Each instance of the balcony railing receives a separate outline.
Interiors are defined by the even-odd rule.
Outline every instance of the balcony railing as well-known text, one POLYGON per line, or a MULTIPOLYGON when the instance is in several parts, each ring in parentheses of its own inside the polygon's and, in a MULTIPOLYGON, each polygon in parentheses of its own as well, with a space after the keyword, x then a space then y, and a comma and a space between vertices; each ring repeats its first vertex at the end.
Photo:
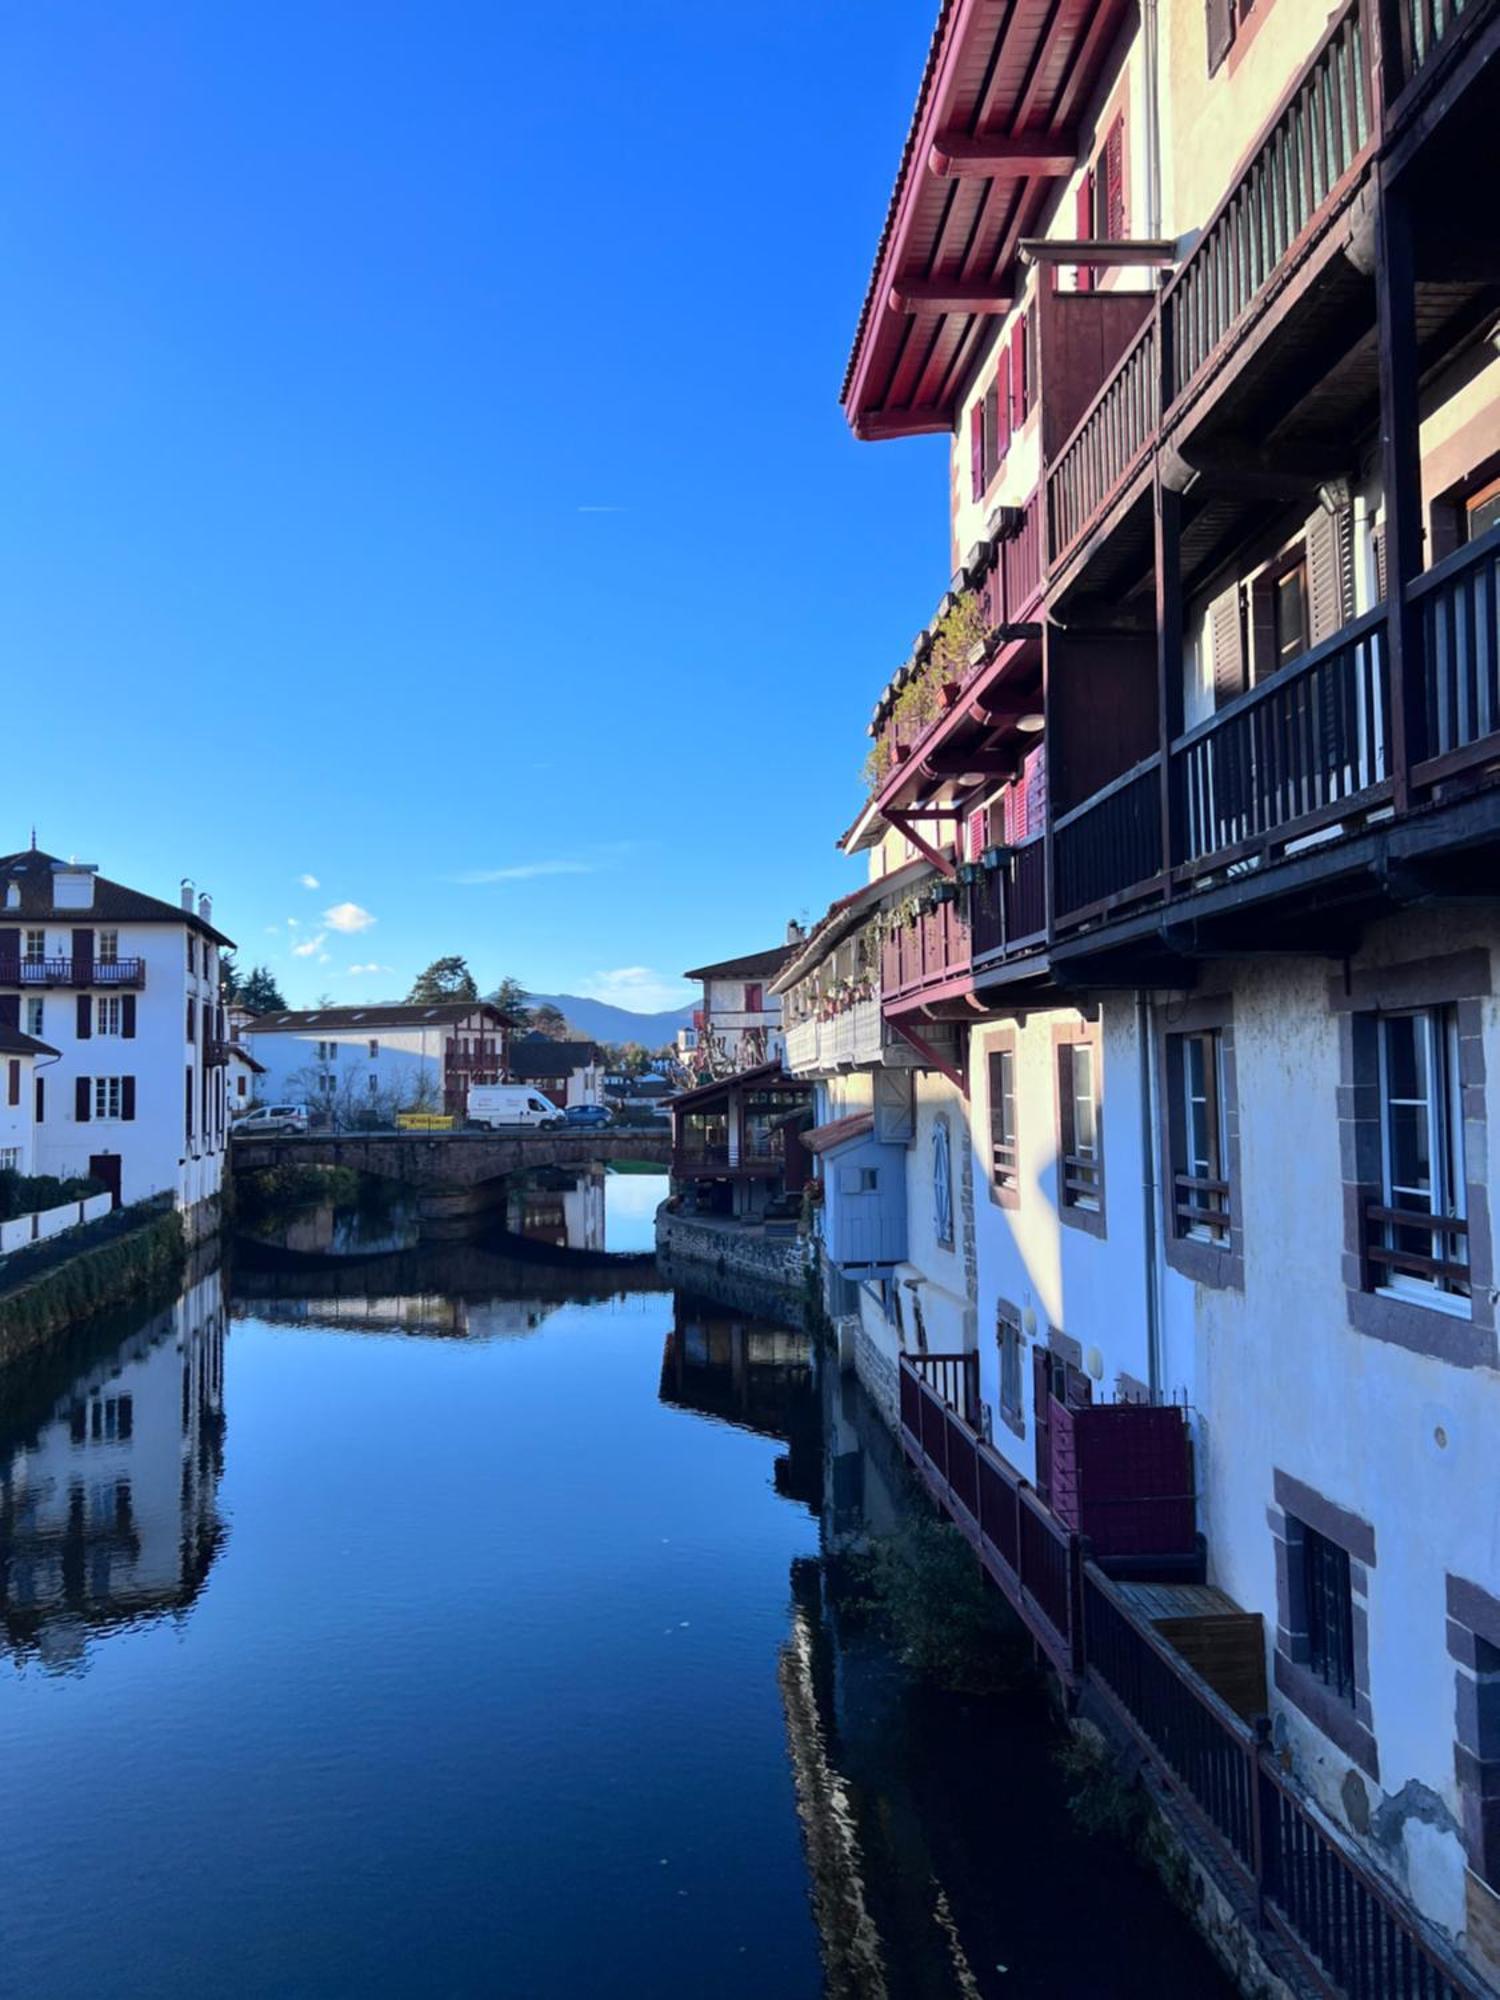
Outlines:
POLYGON ((701 1143, 680 1145, 673 1154, 673 1171, 702 1170, 714 1170, 726 1168, 731 1164, 728 1143, 701 1143))
POLYGON ((1050 555, 1054 567, 1105 510, 1143 460, 1157 430, 1160 415, 1157 334, 1155 319, 1147 319, 1112 375, 1106 380, 1058 455, 1047 476, 1050 555))
POLYGON ((898 924, 883 946, 882 984, 885 997, 961 977, 969 970, 972 958, 971 933, 968 915, 959 900, 941 903, 920 913, 915 922, 898 924))
POLYGON ((71 986, 86 987, 139 988, 145 984, 145 961, 139 957, 109 960, 68 957, 31 957, 0 959, 0 986, 15 985, 35 987, 71 986))
MULTIPOLYGON (((1080 1538, 1056 1521, 1013 1467, 976 1433, 930 1375, 933 1362, 963 1365, 967 1357, 901 1356, 899 1393, 903 1447, 934 1497, 975 1549, 979 1559, 1070 1689, 1086 1683, 1117 1730, 1147 1758, 1242 1890, 1255 1919, 1290 1952, 1299 1973, 1320 1991, 1392 2000, 1481 2000, 1489 1988, 1428 1932, 1417 1914, 1302 1801, 1269 1744, 1269 1726, 1237 1715, 1085 1554, 1080 1538)), ((968 1395, 962 1377, 954 1394, 968 1395)))
POLYGON ((1435 567, 1411 586, 1410 598, 1420 606, 1425 758, 1412 775, 1419 781, 1440 776, 1473 760, 1475 745, 1494 756, 1497 747, 1487 741, 1500 729, 1500 528, 1496 528, 1435 567))
POLYGON ((1042 515, 1040 487, 1026 500, 1018 530, 997 542, 995 557, 982 583, 981 596, 986 625, 991 629, 1021 623, 1035 612, 1041 588, 1042 564, 1042 515))
POLYGON ((1178 740, 1171 753, 1177 862, 1192 868, 1267 849, 1340 818, 1377 797, 1391 776, 1384 607, 1365 615, 1285 669, 1238 698, 1178 740))
POLYGON ((1102 908, 1123 894, 1144 892, 1160 877, 1163 865, 1159 754, 1153 754, 1054 823, 1054 868, 1056 907, 1059 919, 1102 908))
POLYGON ((1000 951, 1020 951, 1032 949, 1044 942, 1047 930, 1045 841, 1039 833, 1017 847, 995 869, 984 869, 971 890, 971 945, 974 958, 1000 951))
POLYGON ((1258 149, 1163 296, 1171 327, 1171 378, 1173 399, 1183 395, 1220 352, 1303 240, 1325 221, 1335 200, 1362 168, 1375 128, 1370 38, 1362 8, 1369 0, 1353 0, 1335 20, 1258 149))

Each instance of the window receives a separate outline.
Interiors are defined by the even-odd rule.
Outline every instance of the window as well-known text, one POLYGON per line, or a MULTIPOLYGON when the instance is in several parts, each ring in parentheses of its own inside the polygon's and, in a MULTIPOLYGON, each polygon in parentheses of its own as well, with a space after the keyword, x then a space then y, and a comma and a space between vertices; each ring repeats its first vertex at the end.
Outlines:
POLYGON ((130 1394, 93 1400, 89 1407, 89 1433, 92 1442, 128 1442, 133 1437, 133 1399, 130 1394))
POLYGON ((1244 34, 1258 0, 1206 0, 1207 71, 1211 78, 1219 69, 1233 44, 1244 34))
POLYGON ((1230 1230, 1221 1031, 1210 1029, 1168 1037, 1169 1057, 1175 1067, 1172 1141, 1174 1234, 1227 1247, 1230 1230))
POLYGON ((333 1041, 318 1041, 317 1046, 317 1060, 325 1062, 330 1062, 336 1059, 339 1045, 333 1041))
POLYGON ((193 973, 196 969, 196 941, 194 935, 189 931, 186 940, 186 963, 188 971, 193 973))
POLYGON ((326 1095, 332 1095, 336 1085, 336 1079, 332 1073, 325 1072, 320 1075, 319 1084, 321 1091, 326 1095))
POLYGON ((100 930, 96 935, 96 962, 103 964, 118 964, 119 933, 116 929, 100 930))
POLYGON ((368 1090, 370 1095, 374 1096, 378 1094, 380 1086, 378 1076, 371 1074, 368 1077, 368 1090))
POLYGON ((1273 670, 1285 666, 1309 650, 1309 632, 1307 569, 1305 558, 1300 556, 1271 580, 1271 607, 1273 670))
POLYGON ((999 1352, 999 1397, 1001 1418, 1017 1435, 1024 1435, 1023 1418, 1023 1337, 1018 1317, 1009 1309, 1002 1307, 997 1314, 997 1340, 999 1352))
POLYGON ((764 1011, 763 1002, 763 987, 760 982, 746 984, 744 1006, 747 1013, 758 1013, 764 1011))
POLYGON ((998 1195, 1017 1195, 1019 1190, 1015 1081, 1015 1052, 1012 1047, 990 1052, 988 1064, 992 1186, 998 1195))
POLYGON ((1097 1212, 1101 1207, 1102 1173, 1099 1139, 1097 1044, 1092 1041, 1066 1041, 1058 1049, 1058 1084, 1061 1118, 1061 1135, 1059 1187, 1062 1208, 1097 1212))
POLYGON ((1343 1700, 1352 1706, 1355 1699, 1355 1666, 1350 1558, 1348 1551, 1306 1524, 1301 1525, 1302 1575, 1308 1670, 1343 1700))
POLYGON ((28 997, 25 1002, 26 1032, 35 1037, 43 1037, 45 1008, 43 999, 39 997, 28 997))
POLYGON ((96 1011, 95 1033, 99 1035, 119 1035, 121 1031, 121 1002, 119 996, 99 996, 95 1001, 96 1011))
POLYGON ((1500 479, 1494 479, 1467 496, 1464 502, 1463 528, 1465 541, 1472 543, 1500 523, 1500 479))
POLYGON ((34 963, 42 961, 46 955, 46 935, 43 929, 28 929, 25 933, 24 955, 27 960, 34 963))
POLYGON ((93 1078, 93 1116, 96 1120, 105 1119, 118 1119, 122 1114, 122 1080, 119 1076, 93 1078))
POLYGON ((939 1115, 933 1127, 932 1170, 934 1231, 935 1240, 940 1247, 951 1248, 954 1242, 954 1220, 952 1186, 950 1129, 946 1116, 939 1115))
POLYGON ((1462 1111, 1458 1088, 1457 1021, 1454 1007, 1441 1007, 1385 1016, 1378 1021, 1382 1159, 1382 1202, 1370 1211, 1371 1239, 1367 1252, 1377 1284, 1395 1291, 1425 1293, 1467 1300, 1470 1290, 1465 1201, 1462 1111))
POLYGON ((368 1053, 371 1060, 378 1059, 380 1045, 378 1039, 372 1038, 368 1042, 368 1053))
POLYGON ((21 1165, 21 1151, 19 1147, 0 1147, 0 1171, 14 1171, 19 1172, 21 1165))

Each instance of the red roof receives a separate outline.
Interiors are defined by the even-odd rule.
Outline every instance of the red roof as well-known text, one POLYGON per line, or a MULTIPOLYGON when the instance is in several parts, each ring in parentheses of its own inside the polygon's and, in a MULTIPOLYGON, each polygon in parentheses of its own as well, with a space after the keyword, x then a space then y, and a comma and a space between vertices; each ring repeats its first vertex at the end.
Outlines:
POLYGON ((817 1156, 869 1135, 874 1129, 873 1113, 859 1113, 830 1122, 802 1135, 802 1144, 817 1156))
POLYGON ((857 436, 882 437, 952 429, 956 403, 988 323, 1018 292, 1017 245, 1023 236, 1037 234, 1079 147, 1078 122, 1098 82, 1129 8, 1126 0, 943 0, 840 397, 857 436))

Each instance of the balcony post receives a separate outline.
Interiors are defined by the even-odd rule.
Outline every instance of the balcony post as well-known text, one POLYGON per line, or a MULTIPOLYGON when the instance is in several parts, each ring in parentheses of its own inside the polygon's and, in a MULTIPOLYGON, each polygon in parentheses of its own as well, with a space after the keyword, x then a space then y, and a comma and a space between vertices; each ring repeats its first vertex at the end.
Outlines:
POLYGON ((1415 257, 1409 198, 1387 186, 1381 171, 1376 222, 1376 279, 1380 351, 1380 435, 1385 517, 1386 623, 1390 705, 1391 755, 1395 810, 1399 815, 1409 804, 1409 768, 1423 756, 1424 697, 1420 620, 1407 592, 1422 568, 1421 478, 1419 449, 1418 348, 1415 306, 1415 257))
POLYGON ((1057 815, 1054 799, 1057 776, 1057 760, 1053 753, 1054 742, 1050 704, 1050 659, 1054 643, 1052 622, 1048 618, 1043 626, 1042 659, 1042 707, 1044 718, 1043 742, 1048 746, 1046 757, 1046 784, 1044 804, 1044 854, 1045 936, 1049 951, 1055 942, 1055 908, 1054 875, 1055 855, 1054 822, 1057 815))
POLYGON ((1180 550, 1181 542, 1181 495, 1164 487, 1158 458, 1153 481, 1158 701, 1160 768, 1161 855, 1165 898, 1170 901, 1173 891, 1173 871, 1178 852, 1173 821, 1173 769, 1170 748, 1183 729, 1183 660, 1180 550))

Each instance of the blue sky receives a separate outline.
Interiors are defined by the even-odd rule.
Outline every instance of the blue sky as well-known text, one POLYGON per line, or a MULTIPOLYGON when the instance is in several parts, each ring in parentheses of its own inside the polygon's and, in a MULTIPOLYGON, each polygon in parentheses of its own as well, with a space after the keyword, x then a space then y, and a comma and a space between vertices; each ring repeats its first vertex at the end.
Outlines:
POLYGON ((10 3, 0 5, 0 454, 0 644, 23 739, 11 742, 0 848, 39 842, 168 896, 185 872, 209 889, 244 962, 270 961, 292 1001, 397 994, 434 955, 464 952, 485 986, 509 972, 536 990, 588 992, 645 1008, 673 1004, 682 967, 763 945, 854 883, 832 842, 854 813, 870 703, 944 589, 947 561, 943 440, 860 447, 847 432, 836 396, 933 20, 930 0, 629 1, 352 0, 253 5, 10 3))

